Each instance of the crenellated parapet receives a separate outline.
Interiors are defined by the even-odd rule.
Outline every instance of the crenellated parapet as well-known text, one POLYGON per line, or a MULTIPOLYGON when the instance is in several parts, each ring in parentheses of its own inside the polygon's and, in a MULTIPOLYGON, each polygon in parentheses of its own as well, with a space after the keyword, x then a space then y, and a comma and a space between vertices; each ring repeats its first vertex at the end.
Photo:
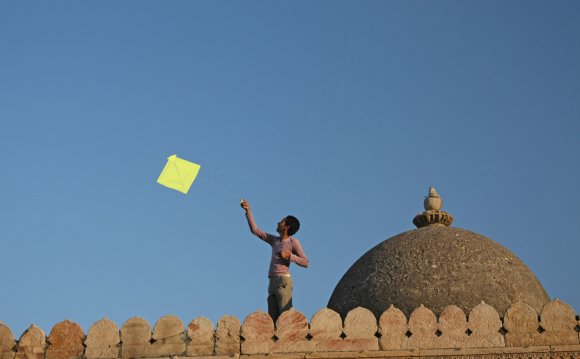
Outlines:
POLYGON ((245 318, 243 322, 232 316, 223 316, 215 326, 209 319, 201 317, 192 320, 186 327, 180 319, 171 315, 160 318, 152 328, 146 320, 136 317, 127 320, 120 328, 109 319, 102 319, 93 324, 86 334, 78 324, 67 320, 54 325, 47 338, 43 330, 32 324, 16 341, 11 329, 0 323, 0 359, 90 359, 204 357, 283 355, 299 358, 405 357, 424 356, 444 357, 469 356, 479 353, 487 353, 493 357, 509 359, 521 357, 522 353, 537 353, 539 358, 559 357, 568 358, 563 354, 553 354, 559 351, 575 358, 580 354, 580 323, 571 306, 556 299, 543 307, 540 314, 523 302, 514 303, 501 318, 496 310, 483 302, 472 309, 467 316, 458 306, 447 306, 438 317, 427 307, 416 308, 407 319, 402 311, 392 306, 377 319, 368 309, 360 307, 349 312, 343 320, 337 313, 327 308, 321 309, 308 321, 305 315, 294 309, 284 312, 275 324, 266 312, 256 311, 245 318))

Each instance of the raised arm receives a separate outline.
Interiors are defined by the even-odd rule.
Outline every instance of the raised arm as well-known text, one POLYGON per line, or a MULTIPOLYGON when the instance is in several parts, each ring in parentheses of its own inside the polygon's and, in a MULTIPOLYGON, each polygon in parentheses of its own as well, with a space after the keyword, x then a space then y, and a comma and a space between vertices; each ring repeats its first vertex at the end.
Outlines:
POLYGON ((255 222, 249 203, 245 200, 242 200, 240 204, 245 211, 246 218, 250 229, 251 233, 255 235, 268 243, 272 243, 272 235, 265 232, 260 229, 255 222))

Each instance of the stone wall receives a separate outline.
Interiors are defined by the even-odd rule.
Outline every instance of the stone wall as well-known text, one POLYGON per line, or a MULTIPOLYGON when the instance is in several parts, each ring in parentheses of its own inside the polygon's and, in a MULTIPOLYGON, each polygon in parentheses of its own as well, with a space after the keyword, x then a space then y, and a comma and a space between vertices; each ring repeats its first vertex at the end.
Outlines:
POLYGON ((78 324, 67 320, 54 325, 47 338, 42 329, 32 324, 17 341, 8 327, 0 323, 0 359, 84 359, 153 358, 181 356, 194 357, 252 356, 258 359, 267 356, 290 358, 314 359, 331 358, 438 357, 453 358, 457 357, 517 359, 578 358, 580 354, 580 322, 570 306, 556 299, 544 306, 540 313, 524 303, 514 303, 501 318, 499 312, 483 302, 471 310, 468 316, 456 306, 448 306, 438 318, 425 306, 418 307, 408 318, 397 308, 391 307, 377 319, 368 309, 360 307, 349 312, 343 322, 337 313, 327 308, 321 309, 309 320, 301 313, 293 309, 282 314, 275 325, 269 315, 259 310, 251 314, 241 323, 236 317, 223 316, 215 328, 211 321, 202 317, 194 319, 185 327, 182 321, 174 316, 164 316, 157 321, 152 329, 147 321, 138 317, 131 318, 119 328, 115 323, 105 318, 94 323, 86 334, 78 324))

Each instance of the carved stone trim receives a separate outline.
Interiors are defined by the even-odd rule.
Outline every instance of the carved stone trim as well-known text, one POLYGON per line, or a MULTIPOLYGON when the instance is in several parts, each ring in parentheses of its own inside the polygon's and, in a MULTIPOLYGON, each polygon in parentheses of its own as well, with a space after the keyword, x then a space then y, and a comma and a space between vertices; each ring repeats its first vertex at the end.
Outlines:
POLYGON ((413 224, 419 228, 431 225, 450 226, 454 219, 452 215, 447 212, 438 210, 430 210, 423 212, 414 217, 413 224))

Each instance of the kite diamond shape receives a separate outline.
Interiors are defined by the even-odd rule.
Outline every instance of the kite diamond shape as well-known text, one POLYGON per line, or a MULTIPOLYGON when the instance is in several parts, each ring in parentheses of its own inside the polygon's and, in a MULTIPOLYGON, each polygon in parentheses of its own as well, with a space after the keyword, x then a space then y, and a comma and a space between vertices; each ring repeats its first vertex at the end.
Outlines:
POLYGON ((176 190, 185 194, 188 192, 198 173, 200 168, 200 165, 193 163, 177 157, 177 155, 173 155, 167 158, 168 160, 157 181, 160 184, 172 189, 176 190))

